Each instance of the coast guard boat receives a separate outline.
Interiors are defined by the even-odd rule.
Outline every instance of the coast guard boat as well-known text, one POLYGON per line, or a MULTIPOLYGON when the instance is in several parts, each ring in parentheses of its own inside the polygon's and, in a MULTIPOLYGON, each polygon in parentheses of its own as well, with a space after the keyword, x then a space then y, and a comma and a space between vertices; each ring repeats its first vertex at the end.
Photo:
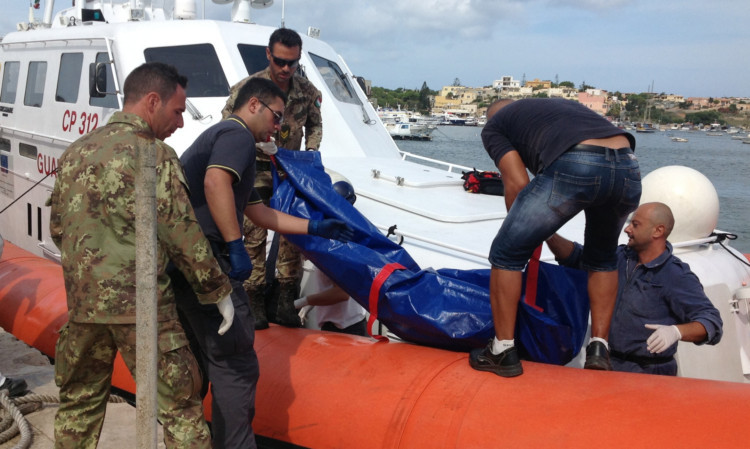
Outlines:
MULTIPOLYGON (((742 436, 728 429, 750 402, 750 331, 747 287, 750 276, 746 258, 727 244, 726 234, 714 230, 718 219, 718 196, 707 178, 685 167, 666 167, 644 178, 644 201, 662 201, 672 206, 678 223, 671 239, 677 255, 691 266, 724 320, 724 340, 712 348, 681 343, 678 352, 681 379, 618 373, 599 373, 537 363, 525 364, 526 374, 511 382, 469 369, 466 354, 402 343, 384 345, 356 337, 277 327, 256 333, 256 345, 262 369, 255 426, 257 434, 306 447, 490 447, 498 442, 515 445, 554 441, 577 446, 598 441, 596 435, 609 435, 611 444, 657 445, 659 441, 715 444, 711 430, 742 436), (506 422, 514 421, 514 434, 499 438, 491 421, 506 422), (679 438, 655 424, 671 420, 682 422, 679 438), (585 428, 592 415, 599 422, 596 429, 585 428), (511 408, 511 414, 497 410, 500 402, 511 408), (530 422, 544 422, 544 432, 530 422)), ((73 6, 53 15, 54 0, 45 2, 44 20, 22 23, 0 43, 0 232, 6 244, 0 265, 0 326, 53 357, 57 330, 66 317, 58 250, 50 239, 48 200, 60 155, 73 141, 103 124, 123 105, 121 87, 129 71, 147 61, 172 63, 189 79, 184 127, 165 141, 181 154, 203 130, 218 122, 231 85, 266 66, 265 47, 274 28, 250 23, 249 7, 273 3, 269 1, 233 0, 231 21, 195 20, 195 1, 174 0, 172 7, 157 1, 75 0, 73 6)), ((365 96, 360 81, 334 49, 311 34, 303 37, 300 71, 323 93, 324 136, 320 154, 328 172, 351 181, 358 195, 357 210, 385 234, 389 230, 420 266, 467 270, 488 268, 487 251, 506 213, 502 197, 465 193, 459 165, 421 160, 400 152, 365 96)), ((581 214, 559 231, 569 239, 581 240, 585 223, 581 214)), ((114 383, 133 392, 132 380, 120 364, 114 383)), ((540 259, 554 261, 545 246, 540 259)), ((580 357, 569 365, 581 367, 580 357)))

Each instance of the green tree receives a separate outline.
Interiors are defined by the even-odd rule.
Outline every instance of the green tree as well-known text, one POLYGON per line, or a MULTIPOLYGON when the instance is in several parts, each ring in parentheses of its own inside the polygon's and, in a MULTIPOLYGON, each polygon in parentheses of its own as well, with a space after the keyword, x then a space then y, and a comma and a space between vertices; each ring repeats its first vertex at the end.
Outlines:
POLYGON ((428 111, 431 107, 430 100, 431 92, 425 81, 424 81, 420 90, 419 93, 418 109, 421 111, 428 111))
POLYGON ((386 107, 396 108, 400 106, 403 109, 414 110, 428 113, 430 108, 430 96, 438 95, 438 92, 430 90, 424 82, 421 90, 399 88, 392 90, 381 87, 373 86, 371 90, 371 98, 374 98, 379 106, 386 107))
POLYGON ((715 110, 706 110, 693 113, 686 114, 685 119, 690 122, 695 123, 701 123, 705 124, 714 123, 719 123, 721 124, 726 123, 721 118, 721 114, 715 110))

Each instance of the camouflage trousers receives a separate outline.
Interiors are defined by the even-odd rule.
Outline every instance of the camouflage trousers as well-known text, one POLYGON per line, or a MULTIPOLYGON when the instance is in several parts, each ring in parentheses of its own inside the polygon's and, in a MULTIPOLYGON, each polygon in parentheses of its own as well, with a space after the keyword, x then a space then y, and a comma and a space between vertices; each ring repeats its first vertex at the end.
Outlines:
MULTIPOLYGON (((252 223, 249 219, 245 218, 244 223, 245 246, 250 256, 253 266, 253 270, 249 279, 244 282, 245 288, 257 287, 265 283, 265 265, 266 259, 267 229, 263 228, 252 223)), ((277 277, 280 281, 285 280, 293 280, 298 283, 302 276, 302 259, 300 251, 296 246, 289 242, 282 236, 280 236, 278 254, 276 263, 277 277)), ((259 170, 256 175, 255 188, 263 200, 264 204, 268 205, 273 192, 273 182, 271 172, 267 170, 259 170)), ((262 165, 261 161, 258 165, 262 165)))
MULTIPOLYGON (((55 381, 60 388, 60 405, 54 421, 55 448, 96 448, 102 428, 110 391, 114 361, 118 348, 131 374, 135 372, 136 332, 134 324, 94 324, 69 322, 62 329, 56 346, 55 381)), ((177 320, 158 322, 159 350, 157 391, 158 401, 158 417, 163 426, 166 448, 191 448, 209 449, 211 445, 210 433, 203 414, 200 392, 201 376, 197 363, 187 344, 187 340, 181 326, 177 320)))

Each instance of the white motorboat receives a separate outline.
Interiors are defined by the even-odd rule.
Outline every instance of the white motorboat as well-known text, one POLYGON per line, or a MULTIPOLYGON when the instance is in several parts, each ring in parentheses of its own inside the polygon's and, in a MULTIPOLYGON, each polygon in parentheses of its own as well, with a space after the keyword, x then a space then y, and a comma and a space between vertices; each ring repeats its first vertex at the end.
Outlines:
MULTIPOLYGON (((240 21, 174 20, 174 12, 155 8, 134 8, 128 3, 86 0, 49 18, 46 24, 31 24, 4 37, 0 48, 3 82, 0 100, 0 162, 0 211, 0 227, 6 240, 44 258, 59 260, 59 252, 48 235, 49 208, 44 205, 55 178, 56 161, 68 144, 103 123, 123 104, 120 87, 129 71, 147 60, 160 60, 177 66, 189 79, 185 127, 166 140, 179 154, 205 129, 218 121, 230 85, 266 66, 265 47, 273 28, 240 21)), ((324 93, 322 111, 325 131, 320 153, 327 168, 350 180, 358 193, 357 209, 384 231, 396 224, 405 237, 403 245, 420 265, 464 269, 487 268, 486 252, 505 215, 504 203, 491 196, 465 194, 461 174, 450 171, 452 164, 444 163, 445 170, 420 164, 420 159, 402 156, 343 59, 329 45, 319 39, 303 36, 302 66, 308 78, 324 93)), ((737 251, 722 248, 710 234, 713 228, 710 224, 698 235, 672 235, 689 242, 674 241, 678 255, 691 265, 722 314, 727 327, 725 340, 716 348, 700 348, 702 354, 726 351, 728 362, 705 367, 701 355, 694 369, 681 353, 682 375, 742 381, 750 374, 750 362, 741 370, 738 361, 748 359, 746 345, 732 336, 749 326, 728 308, 732 293, 750 279, 750 270, 736 261, 737 251)), ((581 214, 560 230, 564 236, 581 241, 585 222, 581 214)), ((542 259, 552 261, 552 254, 545 248, 542 259)), ((696 349, 683 344, 686 354, 696 349)))
POLYGON ((395 123, 386 123, 384 124, 391 137, 398 140, 430 140, 432 133, 437 127, 428 125, 409 122, 397 122, 395 123))
MULTIPOLYGON (((82 135, 106 123, 109 117, 123 105, 121 87, 128 73, 145 61, 161 61, 175 65, 189 80, 185 126, 166 141, 181 154, 202 131, 219 121, 230 85, 266 66, 265 49, 274 27, 253 24, 245 14, 251 5, 264 1, 235 0, 233 21, 194 20, 194 2, 175 0, 175 10, 143 5, 145 1, 78 0, 75 5, 54 15, 48 1, 44 22, 23 24, 20 31, 5 35, 0 45, 0 115, 0 227, 6 242, 47 260, 59 261, 60 254, 48 235, 49 209, 45 204, 54 183, 58 159, 67 146, 82 135)), ((488 269, 487 251, 507 212, 501 197, 465 193, 461 173, 453 172, 454 164, 430 161, 429 167, 407 153, 403 157, 359 85, 358 78, 333 48, 315 37, 305 36, 300 64, 309 80, 323 92, 322 114, 325 132, 320 151, 326 168, 351 181, 358 195, 357 209, 385 233, 393 229, 410 255, 424 268, 488 269)), ((743 382, 750 381, 750 343, 749 304, 742 287, 750 281, 750 268, 741 261, 746 258, 727 244, 724 234, 713 235, 718 217, 718 198, 712 184, 694 172, 677 170, 656 171, 644 180, 644 201, 662 200, 672 207, 679 222, 672 239, 676 254, 690 265, 724 320, 724 340, 713 348, 680 343, 678 354, 681 377, 743 382)), ((580 214, 559 230, 564 237, 581 241, 586 223, 580 214)), ((319 356, 295 358, 295 348, 285 348, 290 351, 285 367, 290 370, 319 356)), ((312 391, 295 390, 293 383, 282 386, 301 398, 312 391)), ((554 258, 545 246, 541 259, 552 262, 554 258)), ((0 308, 0 318, 14 319, 0 308)), ((380 366, 385 373, 399 368, 380 366)), ((569 365, 581 367, 580 357, 569 365)), ((451 382, 459 384, 467 373, 451 382)), ((425 355, 438 350, 423 348, 425 355)), ((683 393, 692 397, 696 389, 683 393)), ((285 381, 283 376, 269 381, 285 381)), ((282 329, 266 335, 284 333, 282 329)))

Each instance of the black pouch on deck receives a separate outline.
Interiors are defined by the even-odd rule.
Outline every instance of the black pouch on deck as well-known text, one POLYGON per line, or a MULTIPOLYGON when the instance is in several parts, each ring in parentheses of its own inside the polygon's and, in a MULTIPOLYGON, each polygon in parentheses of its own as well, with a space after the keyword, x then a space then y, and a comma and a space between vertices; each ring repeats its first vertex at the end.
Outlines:
POLYGON ((462 178, 464 182, 463 186, 465 190, 474 193, 480 193, 500 196, 504 195, 504 187, 501 176, 498 172, 484 171, 478 171, 475 169, 470 172, 462 172, 462 178))

